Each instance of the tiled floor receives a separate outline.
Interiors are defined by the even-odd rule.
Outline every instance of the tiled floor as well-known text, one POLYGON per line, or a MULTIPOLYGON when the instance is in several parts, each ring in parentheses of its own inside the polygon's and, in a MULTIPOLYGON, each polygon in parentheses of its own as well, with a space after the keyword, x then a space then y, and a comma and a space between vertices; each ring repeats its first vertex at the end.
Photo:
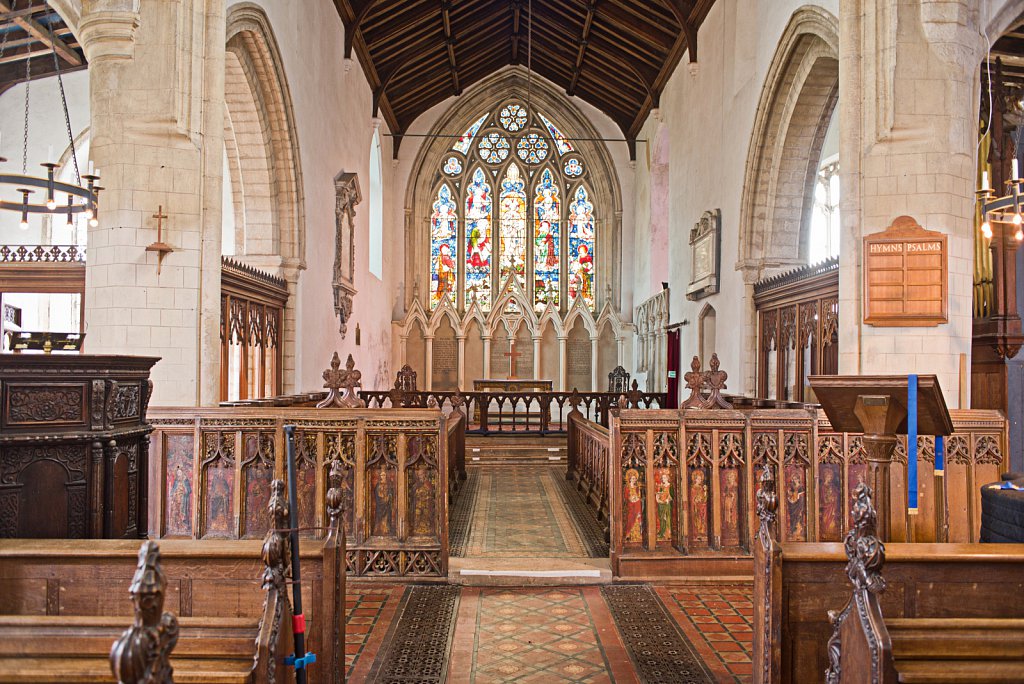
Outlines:
POLYGON ((373 585, 350 582, 346 587, 346 646, 345 658, 347 671, 346 678, 348 682, 366 681, 367 674, 390 624, 394 617, 395 611, 405 589, 405 585, 390 584, 386 585, 378 584, 373 585))
POLYGON ((469 538, 465 553, 466 557, 513 557, 554 558, 587 557, 588 551, 554 480, 558 476, 564 477, 564 473, 553 468, 529 466, 480 467, 478 496, 470 525, 469 538))
MULTIPOLYGON (((637 683, 631 659, 598 586, 521 588, 466 587, 462 589, 448 669, 448 682, 455 684, 594 682, 637 683)), ((749 585, 655 585, 653 589, 719 683, 731 684, 751 681, 752 608, 749 585)), ((367 682, 406 585, 372 585, 353 583, 348 589, 347 682, 367 682)))
POLYGON ((752 652, 752 616, 751 587, 747 585, 673 585, 656 587, 656 592, 710 668, 725 682, 749 682, 752 674, 751 656, 752 652))

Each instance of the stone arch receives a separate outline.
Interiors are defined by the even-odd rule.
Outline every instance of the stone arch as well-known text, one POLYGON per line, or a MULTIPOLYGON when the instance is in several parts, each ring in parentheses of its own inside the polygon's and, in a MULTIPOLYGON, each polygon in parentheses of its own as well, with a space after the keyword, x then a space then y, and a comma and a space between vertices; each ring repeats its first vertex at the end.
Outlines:
POLYGON ((236 192, 236 224, 246 233, 240 258, 253 265, 286 274, 305 268, 305 225, 301 163, 290 93, 279 49, 268 19, 262 9, 251 3, 241 3, 230 8, 227 15, 225 73, 226 126, 225 145, 236 192))
POLYGON ((823 8, 805 6, 795 12, 781 38, 764 84, 758 106, 748 153, 741 211, 738 267, 748 274, 748 281, 757 280, 773 269, 802 264, 807 252, 806 226, 813 206, 813 190, 821 148, 838 96, 838 20, 823 8))
MULTIPOLYGON (((757 323, 753 295, 753 283, 767 275, 804 263, 808 249, 808 229, 814 203, 814 191, 821 148, 838 99, 839 73, 839 32, 837 18, 822 7, 804 6, 794 12, 780 39, 767 73, 758 103, 748 151, 740 212, 740 228, 737 269, 741 271, 745 282, 743 339, 744 358, 754 360, 757 354, 757 323)), ((743 364, 744 388, 755 388, 756 364, 751 361, 743 364)))
POLYGON ((710 303, 706 303, 698 315, 698 355, 704 367, 710 363, 711 355, 717 351, 715 347, 717 343, 717 313, 714 307, 710 303))
POLYGON ((573 138, 580 156, 589 160, 591 170, 588 188, 593 194, 592 201, 601 208, 600 219, 605 228, 599 236, 596 292, 598 296, 597 310, 604 304, 606 285, 612 285, 612 299, 616 304, 620 300, 622 202, 620 182, 612 157, 605 144, 599 141, 602 135, 580 110, 560 91, 543 79, 527 78, 527 70, 521 66, 511 66, 484 79, 458 98, 430 129, 411 166, 405 201, 407 219, 405 228, 406 258, 405 271, 407 283, 416 283, 425 291, 429 291, 429 227, 430 205, 435 200, 437 172, 452 144, 450 134, 457 129, 460 134, 466 125, 485 111, 491 111, 500 102, 513 99, 526 101, 529 89, 529 100, 535 109, 559 112, 558 125, 568 137, 573 138))

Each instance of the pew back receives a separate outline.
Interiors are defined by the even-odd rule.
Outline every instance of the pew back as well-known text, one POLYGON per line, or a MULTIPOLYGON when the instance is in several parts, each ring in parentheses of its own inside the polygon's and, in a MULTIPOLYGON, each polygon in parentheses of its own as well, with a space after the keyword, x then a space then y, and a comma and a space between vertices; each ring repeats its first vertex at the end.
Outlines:
MULTIPOLYGON (((887 589, 878 596, 881 612, 887 620, 911 618, 958 619, 1024 618, 1024 545, 938 544, 889 543, 885 548, 885 577, 887 589)), ((764 654, 754 650, 755 682, 782 682, 795 684, 821 680, 829 663, 827 647, 832 628, 828 618, 828 610, 840 610, 850 599, 852 586, 846 578, 847 557, 842 544, 784 544, 775 568, 755 567, 755 575, 771 572, 781 585, 778 591, 755 595, 755 632, 764 632, 769 626, 758 614, 767 616, 780 625, 779 649, 768 657, 778 657, 777 663, 766 663, 764 654)))

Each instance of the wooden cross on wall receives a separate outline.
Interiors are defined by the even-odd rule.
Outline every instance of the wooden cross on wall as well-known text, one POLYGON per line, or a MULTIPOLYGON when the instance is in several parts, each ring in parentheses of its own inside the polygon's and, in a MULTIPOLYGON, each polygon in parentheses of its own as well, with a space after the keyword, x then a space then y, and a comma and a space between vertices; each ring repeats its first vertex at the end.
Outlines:
POLYGON ((507 379, 517 379, 516 373, 517 369, 517 359, 524 354, 515 350, 515 346, 516 342, 515 339, 509 339, 509 352, 505 353, 504 356, 510 359, 509 374, 507 379))

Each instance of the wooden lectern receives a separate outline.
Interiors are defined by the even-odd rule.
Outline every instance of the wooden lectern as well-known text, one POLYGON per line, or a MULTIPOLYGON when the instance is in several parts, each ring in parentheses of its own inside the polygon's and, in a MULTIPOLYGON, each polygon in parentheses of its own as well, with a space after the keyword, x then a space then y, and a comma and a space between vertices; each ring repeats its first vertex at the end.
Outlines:
MULTIPOLYGON (((907 433, 908 376, 858 376, 812 375, 808 379, 817 399, 836 432, 862 432, 869 471, 869 483, 874 493, 874 502, 879 515, 877 532, 882 541, 889 541, 891 525, 890 498, 890 465, 897 441, 896 435, 907 433)), ((953 432, 953 427, 936 375, 918 375, 918 435, 948 436, 953 432)))

